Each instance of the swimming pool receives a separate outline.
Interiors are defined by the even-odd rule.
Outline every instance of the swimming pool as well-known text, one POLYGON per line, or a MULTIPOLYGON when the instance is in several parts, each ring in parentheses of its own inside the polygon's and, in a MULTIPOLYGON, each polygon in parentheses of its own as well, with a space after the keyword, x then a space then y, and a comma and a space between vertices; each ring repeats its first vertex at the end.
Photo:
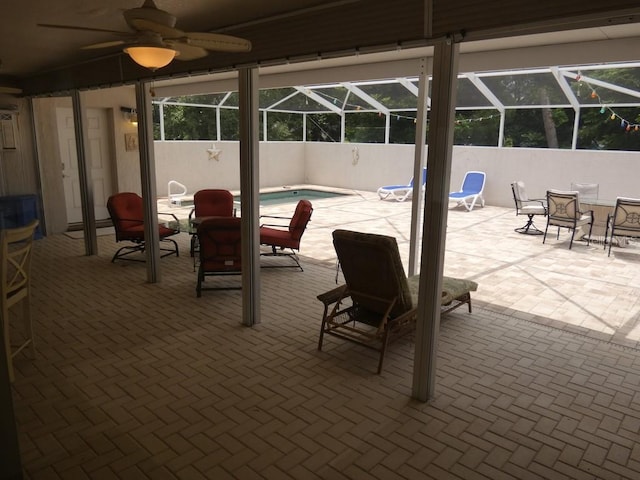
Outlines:
MULTIPOLYGON (((302 188, 304 189, 289 189, 278 191, 260 193, 259 205, 272 205, 290 203, 296 203, 300 200, 304 199, 309 200, 331 198, 350 195, 346 193, 333 192, 327 191, 302 188)), ((240 196, 234 196, 234 201, 239 204, 240 201, 240 196)))

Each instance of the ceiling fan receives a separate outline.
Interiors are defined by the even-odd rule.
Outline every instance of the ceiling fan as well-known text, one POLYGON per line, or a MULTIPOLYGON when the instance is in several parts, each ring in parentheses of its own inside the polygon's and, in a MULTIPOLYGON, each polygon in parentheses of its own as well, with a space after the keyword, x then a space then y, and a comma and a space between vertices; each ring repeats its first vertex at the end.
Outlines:
POLYGON ((157 8, 153 0, 145 0, 141 7, 125 10, 123 14, 125 21, 132 31, 126 32, 113 30, 67 25, 45 24, 37 24, 43 27, 109 33, 119 37, 120 39, 93 44, 82 47, 84 49, 95 49, 106 48, 123 45, 123 50, 137 63, 152 70, 166 66, 174 59, 186 61, 205 57, 209 51, 236 52, 247 52, 251 50, 251 42, 245 39, 228 35, 203 32, 185 32, 175 27, 176 17, 165 11, 157 8))

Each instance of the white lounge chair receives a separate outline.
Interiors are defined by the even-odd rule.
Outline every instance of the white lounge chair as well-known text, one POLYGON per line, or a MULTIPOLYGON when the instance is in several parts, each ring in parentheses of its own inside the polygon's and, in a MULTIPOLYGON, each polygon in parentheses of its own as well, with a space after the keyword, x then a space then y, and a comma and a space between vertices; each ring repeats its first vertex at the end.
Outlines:
MULTIPOLYGON (((377 191, 378 195, 381 200, 390 199, 394 199, 400 202, 412 197, 414 179, 412 178, 407 185, 389 185, 380 187, 377 191)), ((427 169, 423 167, 422 182, 422 188, 425 189, 427 176, 427 169)))
POLYGON ((480 200, 481 206, 484 206, 483 190, 485 184, 486 176, 485 172, 477 171, 468 171, 466 173, 459 191, 450 193, 449 199, 457 201, 457 205, 463 205, 469 212, 473 209, 477 201, 480 200))

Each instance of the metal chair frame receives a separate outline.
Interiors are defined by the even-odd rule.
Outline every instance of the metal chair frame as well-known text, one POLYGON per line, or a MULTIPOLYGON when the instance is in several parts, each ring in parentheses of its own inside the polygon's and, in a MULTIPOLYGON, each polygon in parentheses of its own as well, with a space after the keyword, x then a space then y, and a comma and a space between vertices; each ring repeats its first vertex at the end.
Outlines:
POLYGON ((608 256, 610 256, 614 237, 617 231, 624 234, 617 237, 625 237, 640 238, 640 199, 629 198, 625 197, 618 197, 613 214, 608 215, 605 234, 605 244, 604 248, 606 248, 607 239, 610 225, 611 227, 611 235, 608 241, 609 245, 608 252, 608 256))
POLYGON ((528 222, 522 227, 514 229, 515 232, 523 234, 536 235, 542 235, 545 233, 536 227, 533 220, 536 215, 547 216, 547 210, 546 199, 529 199, 524 188, 524 183, 520 181, 512 182, 511 185, 513 196, 516 207, 516 216, 521 215, 528 215, 528 222))
POLYGON ((569 248, 570 250, 572 247, 576 229, 581 226, 589 224, 589 233, 587 237, 587 245, 589 245, 594 221, 593 210, 581 211, 579 193, 576 191, 567 191, 549 190, 547 193, 547 224, 543 238, 543 243, 545 243, 549 226, 558 226, 557 240, 559 237, 560 228, 566 228, 572 231, 569 248))

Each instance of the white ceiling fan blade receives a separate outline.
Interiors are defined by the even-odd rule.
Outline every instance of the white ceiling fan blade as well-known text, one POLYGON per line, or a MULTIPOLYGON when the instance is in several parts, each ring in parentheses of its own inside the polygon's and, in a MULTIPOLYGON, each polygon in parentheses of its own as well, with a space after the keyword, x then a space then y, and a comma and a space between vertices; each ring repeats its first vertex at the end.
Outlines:
POLYGON ((200 32, 187 32, 185 35, 190 45, 201 47, 208 50, 230 52, 249 52, 251 49, 251 42, 245 39, 233 36, 221 34, 200 32))
POLYGON ((185 36, 185 32, 175 28, 167 26, 148 20, 139 18, 130 19, 130 25, 135 29, 139 31, 148 31, 160 34, 163 38, 170 39, 178 39, 185 36))
POLYGON ((202 58, 208 55, 208 51, 203 48, 195 46, 190 45, 185 43, 168 40, 164 42, 172 48, 178 51, 178 55, 174 58, 177 60, 184 61, 194 60, 197 59, 202 58))
POLYGON ((80 48, 84 50, 96 49, 107 48, 122 45, 127 43, 126 41, 120 40, 116 40, 114 41, 110 41, 93 44, 87 45, 80 48))
POLYGON ((86 27, 67 25, 45 24, 37 24, 38 26, 47 28, 62 29, 83 31, 94 32, 99 32, 116 34, 123 35, 130 35, 130 32, 125 32, 106 29, 102 29, 86 27))

